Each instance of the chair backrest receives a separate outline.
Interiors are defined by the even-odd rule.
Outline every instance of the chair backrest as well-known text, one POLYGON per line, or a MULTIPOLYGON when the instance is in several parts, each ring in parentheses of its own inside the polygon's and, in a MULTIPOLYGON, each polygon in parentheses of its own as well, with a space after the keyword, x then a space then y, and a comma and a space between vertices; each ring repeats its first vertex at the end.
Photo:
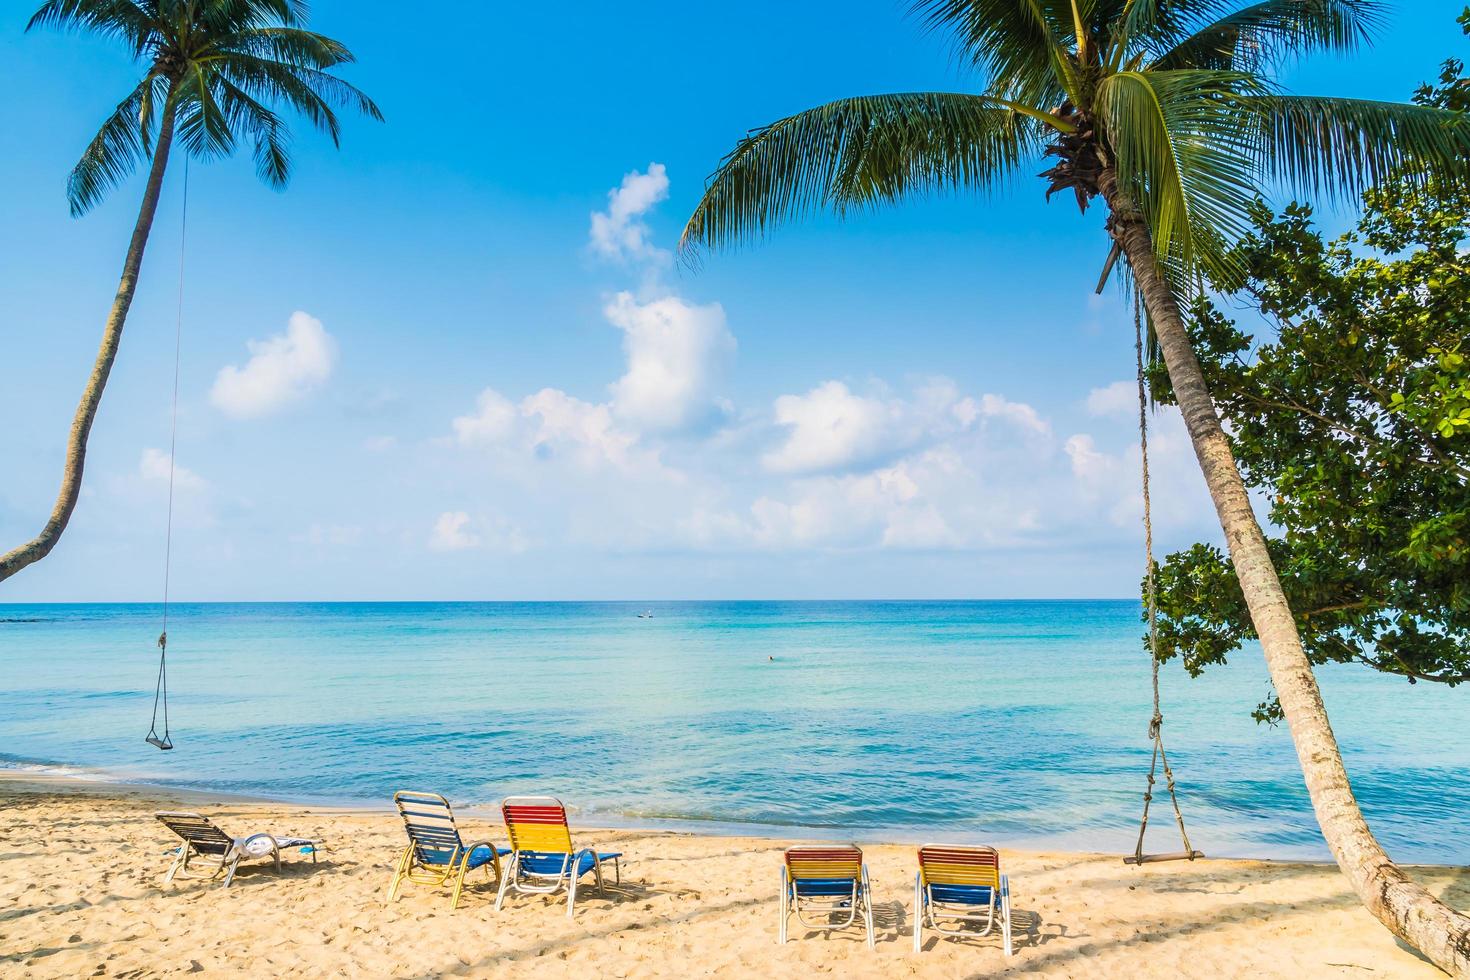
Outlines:
POLYGON ((804 845, 788 848, 785 852, 785 861, 788 877, 793 882, 811 879, 824 880, 858 880, 861 876, 863 858, 861 849, 854 845, 837 845, 819 846, 804 845))
POLYGON ((423 863, 440 864, 448 862, 454 853, 463 846, 450 805, 444 797, 437 794, 412 791, 401 791, 394 794, 394 800, 404 822, 406 831, 417 852, 418 859, 423 863))
POLYGON ((919 847, 918 856, 922 879, 925 885, 983 887, 999 888, 1000 860, 997 850, 987 846, 969 846, 930 844, 919 847))
POLYGON ((157 819, 201 854, 222 855, 228 852, 234 842, 232 838, 202 815, 196 813, 180 812, 156 812, 157 819))
POLYGON ((511 797, 503 801, 502 810, 512 849, 522 851, 565 854, 573 851, 565 807, 559 800, 551 797, 511 797))

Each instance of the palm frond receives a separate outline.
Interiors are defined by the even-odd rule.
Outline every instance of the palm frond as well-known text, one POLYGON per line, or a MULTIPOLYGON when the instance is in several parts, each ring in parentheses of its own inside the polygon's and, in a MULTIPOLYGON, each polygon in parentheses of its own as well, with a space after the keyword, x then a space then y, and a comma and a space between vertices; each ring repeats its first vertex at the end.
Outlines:
POLYGON ((235 149, 235 137, 230 121, 216 96, 211 73, 200 66, 192 65, 190 73, 175 86, 173 102, 177 120, 177 138, 193 157, 206 160, 227 157, 235 149))
POLYGON ((290 179, 289 132, 281 118, 224 77, 216 77, 215 82, 220 92, 219 102, 232 127, 246 129, 252 137, 257 174, 264 183, 276 189, 284 188, 290 179))
POLYGON ((953 34, 962 57, 986 76, 987 91, 1036 107, 1053 107, 1069 96, 1075 97, 1075 65, 1070 61, 1065 40, 1072 36, 1072 14, 1069 0, 915 0, 910 11, 928 28, 953 34))
POLYGON ((377 105, 356 87, 342 79, 319 69, 276 61, 268 58, 232 51, 211 60, 213 69, 255 97, 281 100, 337 142, 340 135, 340 126, 334 110, 340 109, 357 111, 373 120, 382 121, 383 116, 377 105))
POLYGON ((145 102, 151 94, 152 78, 145 78, 116 108, 102 125, 69 175, 67 191, 71 214, 79 217, 97 204, 109 190, 132 173, 137 164, 147 156, 149 139, 142 125, 145 102))
POLYGON ((154 19, 141 5, 130 0, 49 0, 32 15, 26 26, 27 31, 40 27, 66 31, 87 32, 106 38, 115 38, 123 41, 130 49, 134 57, 141 55, 148 47, 154 35, 154 19))
POLYGON ((941 188, 980 189, 993 186, 1040 152, 1039 124, 982 96, 944 93, 913 93, 844 99, 801 112, 749 133, 729 154, 709 182, 680 239, 686 256, 699 248, 749 241, 782 221, 823 209, 841 214, 852 209, 941 188))
POLYGON ((1449 110, 1407 104, 1308 96, 1264 95, 1243 100, 1243 108, 1259 117, 1261 132, 1258 161, 1266 174, 1307 192, 1331 198, 1358 195, 1368 187, 1391 178, 1419 183, 1432 178, 1459 181, 1470 179, 1470 117, 1449 110))
POLYGON ((1230 71, 1123 71, 1104 80, 1097 91, 1100 116, 1116 156, 1115 164, 1119 183, 1146 219, 1156 250, 1181 290, 1190 291, 1200 269, 1224 275, 1229 272, 1224 243, 1247 230, 1247 206, 1257 196, 1256 171, 1259 130, 1251 113, 1242 108, 1245 97, 1261 91, 1256 77, 1230 71))
POLYGON ((1162 70, 1196 68, 1230 70, 1260 70, 1284 57, 1319 51, 1352 52, 1370 43, 1384 22, 1385 8, 1381 0, 1264 0, 1187 30, 1187 36, 1165 36, 1157 39, 1158 45, 1150 66, 1162 70))

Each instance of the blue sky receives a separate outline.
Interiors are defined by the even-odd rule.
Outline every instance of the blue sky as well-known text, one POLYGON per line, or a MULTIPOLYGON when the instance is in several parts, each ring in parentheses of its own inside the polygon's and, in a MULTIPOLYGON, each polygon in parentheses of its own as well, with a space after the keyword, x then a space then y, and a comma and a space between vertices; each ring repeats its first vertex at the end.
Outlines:
MULTIPOLYGON (((560 4, 553 13, 470 3, 419 22, 405 6, 317 0, 311 26, 346 41, 361 61, 347 75, 381 103, 387 124, 349 120, 341 149, 297 125, 293 185, 280 195, 257 183, 247 157, 191 167, 173 591, 179 599, 292 599, 1123 596, 1133 594, 1140 564, 1130 319, 1117 295, 1089 295, 1106 248, 1097 213, 1084 217, 1029 179, 994 199, 938 198, 841 222, 825 218, 786 228, 763 246, 711 257, 696 273, 667 260, 706 174, 746 129, 834 97, 871 92, 975 87, 937 37, 924 34, 893 0, 822 4, 560 4)), ((0 419, 0 546, 34 534, 52 505, 71 416, 93 358, 142 185, 134 178, 85 219, 67 216, 64 174, 139 69, 104 41, 24 31, 15 7, 0 26, 0 129, 12 135, 0 162, 0 419)), ((49 559, 5 583, 3 600, 155 600, 160 589, 182 166, 172 168, 122 348, 92 439, 83 498, 65 538, 49 559)), ((1286 77, 1294 90, 1403 100, 1461 45, 1453 21, 1462 1, 1401 4, 1380 46, 1353 61, 1314 59, 1286 77)), ((1156 515, 1164 549, 1219 535, 1177 419, 1158 418, 1156 515)))

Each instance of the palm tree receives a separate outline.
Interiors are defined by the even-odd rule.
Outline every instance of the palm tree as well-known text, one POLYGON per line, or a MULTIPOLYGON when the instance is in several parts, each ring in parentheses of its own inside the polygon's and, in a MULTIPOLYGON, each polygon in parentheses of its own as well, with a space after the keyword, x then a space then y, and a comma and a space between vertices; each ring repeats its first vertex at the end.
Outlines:
POLYGON ((69 176, 68 195, 73 216, 85 214, 144 160, 150 161, 144 194, 98 355, 71 427, 61 488, 49 519, 37 537, 0 556, 0 582, 46 556, 58 542, 74 510, 80 491, 88 437, 111 369, 132 300, 170 155, 177 138, 189 156, 206 160, 230 155, 242 136, 252 141, 259 178, 274 188, 283 188, 290 176, 289 131, 272 104, 290 107, 337 143, 340 129, 337 111, 351 108, 381 121, 379 109, 358 90, 329 71, 354 60, 352 53, 338 41, 304 29, 305 0, 50 0, 33 15, 27 29, 44 26, 94 34, 121 42, 146 68, 143 77, 106 120, 69 176))
POLYGON ((931 28, 952 33, 960 53, 986 83, 981 91, 894 94, 843 99, 794 114, 746 134, 715 171, 682 236, 684 254, 756 239, 783 220, 826 209, 841 214, 939 189, 984 190, 1049 156, 1048 191, 1071 190, 1082 208, 1099 196, 1108 209, 1107 229, 1143 303, 1221 522, 1325 839, 1363 902, 1389 928, 1450 973, 1470 974, 1470 918, 1443 905, 1394 866, 1368 828, 1357 805, 1309 663, 1181 317, 1180 298, 1197 295, 1202 274, 1229 275, 1225 244, 1245 227, 1247 206, 1266 182, 1347 195, 1390 175, 1413 182, 1460 172, 1470 154, 1470 130, 1451 112, 1408 105, 1287 95, 1271 79, 1279 59, 1316 50, 1352 51, 1370 41, 1384 14, 1379 0, 1099 0, 918 0, 913 7, 931 28))

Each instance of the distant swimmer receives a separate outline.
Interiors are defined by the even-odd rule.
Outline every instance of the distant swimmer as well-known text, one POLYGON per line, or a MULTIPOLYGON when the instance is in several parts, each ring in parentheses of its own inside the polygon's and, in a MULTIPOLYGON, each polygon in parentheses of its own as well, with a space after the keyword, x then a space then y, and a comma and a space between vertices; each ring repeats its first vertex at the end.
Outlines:
POLYGON ((774 662, 774 656, 772 655, 768 657, 768 661, 773 662, 774 662))

